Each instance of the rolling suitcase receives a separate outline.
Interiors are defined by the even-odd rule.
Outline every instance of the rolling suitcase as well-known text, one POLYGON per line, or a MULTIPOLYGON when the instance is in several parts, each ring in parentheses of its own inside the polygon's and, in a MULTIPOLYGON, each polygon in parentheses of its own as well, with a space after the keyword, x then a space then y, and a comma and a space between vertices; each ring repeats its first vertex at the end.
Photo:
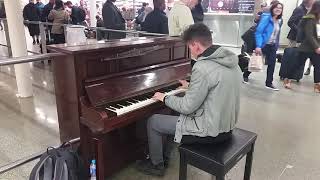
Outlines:
MULTIPOLYGON (((281 65, 279 73, 280 78, 283 79, 287 76, 288 72, 293 71, 293 66, 299 61, 298 57, 299 53, 297 49, 298 48, 286 48, 284 51, 284 53, 281 61, 281 65)), ((294 76, 294 80, 295 80, 298 82, 302 79, 304 71, 304 65, 300 67, 299 67, 297 72, 294 76)))

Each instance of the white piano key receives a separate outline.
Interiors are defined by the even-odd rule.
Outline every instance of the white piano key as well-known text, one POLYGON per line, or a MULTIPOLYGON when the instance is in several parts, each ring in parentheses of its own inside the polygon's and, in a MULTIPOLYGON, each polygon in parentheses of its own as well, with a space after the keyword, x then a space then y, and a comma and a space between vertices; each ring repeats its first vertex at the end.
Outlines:
MULTIPOLYGON (((145 107, 154 103, 158 102, 159 101, 151 98, 146 100, 140 101, 136 103, 129 101, 126 102, 135 103, 128 106, 123 106, 119 104, 116 105, 123 107, 121 108, 117 108, 110 106, 112 108, 105 108, 108 110, 116 113, 118 117, 119 116, 125 114, 129 112, 131 112, 138 109, 145 107), (113 108, 117 110, 110 109, 113 108)), ((180 93, 186 91, 185 89, 177 89, 169 92, 165 93, 165 95, 172 95, 180 93)), ((132 98, 135 100, 137 99, 132 98)))

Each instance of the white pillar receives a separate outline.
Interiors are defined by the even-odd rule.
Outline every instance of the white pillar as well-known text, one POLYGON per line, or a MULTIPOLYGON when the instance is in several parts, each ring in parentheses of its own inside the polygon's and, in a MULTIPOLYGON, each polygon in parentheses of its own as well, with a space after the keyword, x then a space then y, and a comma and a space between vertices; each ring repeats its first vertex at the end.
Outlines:
POLYGON ((90 9, 90 24, 91 22, 90 26, 92 27, 96 27, 97 23, 96 21, 96 17, 95 17, 97 13, 96 4, 96 0, 91 0, 89 1, 90 5, 89 3, 90 9))
MULTIPOLYGON (((10 41, 11 45, 12 55, 13 57, 28 56, 27 50, 27 46, 25 36, 25 31, 23 23, 23 18, 21 8, 22 10, 21 4, 21 0, 4 0, 8 25, 10 41)), ((19 96, 20 97, 29 97, 33 95, 32 89, 32 85, 30 67, 29 63, 25 63, 23 64, 19 64, 14 66, 15 68, 15 72, 19 96)))

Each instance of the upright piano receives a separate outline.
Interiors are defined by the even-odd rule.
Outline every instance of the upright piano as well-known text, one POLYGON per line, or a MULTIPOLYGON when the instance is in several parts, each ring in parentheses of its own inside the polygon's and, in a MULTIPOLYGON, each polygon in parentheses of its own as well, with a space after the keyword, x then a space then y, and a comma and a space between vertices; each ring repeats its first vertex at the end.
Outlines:
POLYGON ((154 92, 159 91, 168 94, 176 94, 182 92, 178 88, 178 79, 184 79, 190 74, 191 68, 188 50, 180 38, 168 37, 141 37, 128 39, 100 42, 79 46, 53 45, 49 47, 51 51, 64 53, 63 58, 55 59, 53 63, 56 97, 61 140, 65 141, 80 136, 81 140, 81 155, 87 167, 92 159, 97 160, 97 178, 100 180, 104 179, 130 163, 145 156, 147 152, 146 125, 146 119, 153 114, 167 110, 162 103, 152 99, 154 92))

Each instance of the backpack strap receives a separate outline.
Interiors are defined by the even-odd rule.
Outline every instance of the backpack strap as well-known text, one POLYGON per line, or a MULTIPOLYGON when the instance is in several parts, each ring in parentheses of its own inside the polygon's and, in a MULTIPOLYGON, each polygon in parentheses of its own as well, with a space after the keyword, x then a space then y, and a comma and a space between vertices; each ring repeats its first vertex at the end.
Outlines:
POLYGON ((53 157, 50 155, 47 156, 37 163, 35 167, 33 168, 29 178, 29 180, 40 180, 40 178, 43 179, 47 180, 51 180, 52 178, 53 170, 53 157), (42 171, 41 170, 43 167, 44 171, 42 171), (44 173, 42 174, 40 174, 40 172, 44 173))
POLYGON ((68 180, 68 169, 67 164, 64 158, 60 157, 56 160, 56 161, 54 173, 54 177, 53 180, 68 180))

